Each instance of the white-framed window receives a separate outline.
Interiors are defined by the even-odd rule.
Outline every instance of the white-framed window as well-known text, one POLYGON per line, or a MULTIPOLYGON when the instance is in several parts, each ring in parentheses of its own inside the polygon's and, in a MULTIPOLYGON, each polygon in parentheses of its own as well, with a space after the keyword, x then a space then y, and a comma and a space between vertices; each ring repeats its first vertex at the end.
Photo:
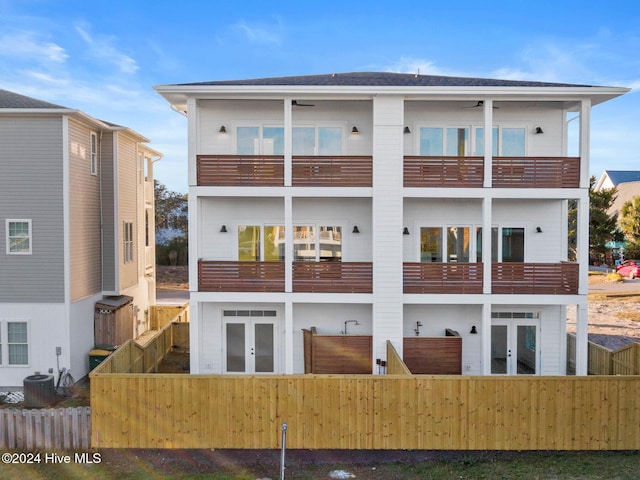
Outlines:
MULTIPOLYGON (((492 227, 491 235, 492 253, 491 252, 492 262, 516 262, 521 263, 525 261, 525 228, 521 227, 492 227)), ((476 233, 476 241, 477 261, 482 263, 482 228, 477 226, 476 233)))
MULTIPOLYGON (((344 127, 333 125, 329 126, 298 126, 292 128, 292 155, 341 155, 343 150, 344 127)), ((236 131, 236 151, 238 155, 284 155, 284 128, 280 126, 237 126, 236 131)))
POLYGON ((93 175, 97 175, 98 171, 97 159, 98 157, 98 140, 96 132, 90 132, 90 173, 93 175))
POLYGON ((11 366, 24 366, 29 365, 28 321, 4 321, 0 323, 0 364, 11 366))
POLYGON ((125 221, 123 224, 123 258, 125 264, 133 262, 134 258, 134 235, 133 222, 129 222, 125 221))
POLYGON ((28 255, 32 254, 32 223, 31 219, 6 219, 6 253, 13 255, 28 255))
POLYGON ((284 226, 278 225, 238 225, 238 261, 284 261, 285 249, 285 245, 284 226))
MULTIPOLYGON (((484 127, 458 126, 450 126, 446 127, 436 126, 422 126, 419 128, 418 143, 419 155, 428 156, 484 156, 484 127)), ((492 156, 510 156, 521 157, 526 155, 526 128, 517 126, 512 127, 496 126, 492 128, 492 156)))
POLYGON ((324 261, 342 261, 342 256, 343 245, 342 238, 342 226, 335 226, 297 225, 294 228, 294 261, 309 261, 313 262, 324 261))

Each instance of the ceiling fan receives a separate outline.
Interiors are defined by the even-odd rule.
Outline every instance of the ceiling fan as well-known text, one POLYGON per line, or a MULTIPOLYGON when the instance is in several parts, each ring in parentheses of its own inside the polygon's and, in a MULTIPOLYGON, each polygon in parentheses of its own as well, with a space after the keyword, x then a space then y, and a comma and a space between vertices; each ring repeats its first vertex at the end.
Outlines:
MULTIPOLYGON (((484 101, 480 100, 474 105, 466 107, 462 107, 465 108, 476 108, 481 107, 484 105, 484 101)), ((494 109, 498 109, 501 108, 494 105, 493 108, 494 109)))
POLYGON ((304 107, 312 107, 316 106, 314 104, 302 103, 298 102, 297 100, 293 100, 292 103, 293 106, 304 107))

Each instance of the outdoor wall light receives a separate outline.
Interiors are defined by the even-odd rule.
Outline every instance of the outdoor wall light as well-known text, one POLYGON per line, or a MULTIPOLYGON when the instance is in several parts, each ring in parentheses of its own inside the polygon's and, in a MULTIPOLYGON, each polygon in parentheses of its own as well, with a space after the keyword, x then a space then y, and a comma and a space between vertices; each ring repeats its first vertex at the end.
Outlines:
POLYGON ((410 233, 408 227, 404 227, 403 231, 403 235, 410 235, 410 233))
POLYGON ((407 126, 405 126, 404 129, 404 134, 410 134, 411 132, 410 128, 407 126))
POLYGON ((219 130, 219 134, 227 134, 226 126, 222 125, 219 130))
POLYGON ((536 232, 538 233, 542 233, 543 231, 540 226, 537 226, 536 228, 536 232))
POLYGON ((473 325, 470 332, 472 334, 476 334, 478 333, 477 329, 475 325, 473 325))
POLYGON ((356 224, 353 228, 352 233, 357 234, 361 233, 360 232, 359 229, 357 225, 356 224))
POLYGON ((354 135, 359 135, 359 133, 360 133, 358 129, 355 125, 352 127, 351 134, 354 135))
POLYGON ((542 128, 539 126, 538 125, 535 129, 535 133, 538 134, 542 134, 544 133, 542 128))
POLYGON ((227 233, 227 229, 226 225, 222 225, 220 231, 220 233, 227 233))

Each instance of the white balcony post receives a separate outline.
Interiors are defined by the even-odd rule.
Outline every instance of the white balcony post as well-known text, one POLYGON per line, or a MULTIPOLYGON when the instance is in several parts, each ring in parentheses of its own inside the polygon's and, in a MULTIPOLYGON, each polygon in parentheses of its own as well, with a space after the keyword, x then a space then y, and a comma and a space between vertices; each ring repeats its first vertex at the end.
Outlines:
POLYGON ((292 100, 289 96, 284 99, 284 186, 287 187, 292 185, 292 100))
POLYGON ((591 103, 591 99, 584 99, 581 103, 581 108, 579 122, 580 122, 579 143, 580 165, 580 188, 589 188, 590 178, 590 123, 591 103))
POLYGON ((484 145, 484 150, 483 154, 484 158, 484 187, 489 189, 492 185, 492 156, 493 148, 492 144, 493 140, 492 132, 493 116, 493 100, 484 100, 484 125, 483 129, 484 145))
POLYGON ((482 205, 482 251, 483 273, 483 294, 490 295, 492 288, 492 206, 492 198, 487 195, 484 199, 482 205))
POLYGON ((576 312, 576 356, 575 360, 576 364, 576 375, 585 376, 588 374, 588 307, 586 302, 577 305, 576 312))

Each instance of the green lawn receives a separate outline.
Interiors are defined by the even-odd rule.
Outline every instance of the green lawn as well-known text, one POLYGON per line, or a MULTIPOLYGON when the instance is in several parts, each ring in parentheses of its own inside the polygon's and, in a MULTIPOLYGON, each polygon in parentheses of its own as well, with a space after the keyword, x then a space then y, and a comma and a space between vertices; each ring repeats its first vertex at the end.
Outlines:
MULTIPOLYGON (((420 479, 620 479, 637 480, 640 476, 640 452, 470 452, 417 452, 412 461, 394 461, 389 464, 384 452, 372 452, 369 461, 364 463, 360 455, 356 464, 349 463, 347 454, 339 458, 330 451, 316 452, 313 461, 303 461, 304 453, 288 462, 285 479, 328 479, 330 472, 337 470, 351 473, 355 479, 413 480, 420 479)), ((218 451, 214 462, 209 451, 157 451, 151 456, 142 451, 105 451, 100 454, 101 463, 59 465, 43 464, 27 465, 1 464, 0 479, 207 479, 220 480, 269 478, 276 480, 280 478, 278 456, 275 452, 260 461, 260 453, 250 453, 254 457, 234 458, 232 454, 227 458, 224 451, 218 451)))

